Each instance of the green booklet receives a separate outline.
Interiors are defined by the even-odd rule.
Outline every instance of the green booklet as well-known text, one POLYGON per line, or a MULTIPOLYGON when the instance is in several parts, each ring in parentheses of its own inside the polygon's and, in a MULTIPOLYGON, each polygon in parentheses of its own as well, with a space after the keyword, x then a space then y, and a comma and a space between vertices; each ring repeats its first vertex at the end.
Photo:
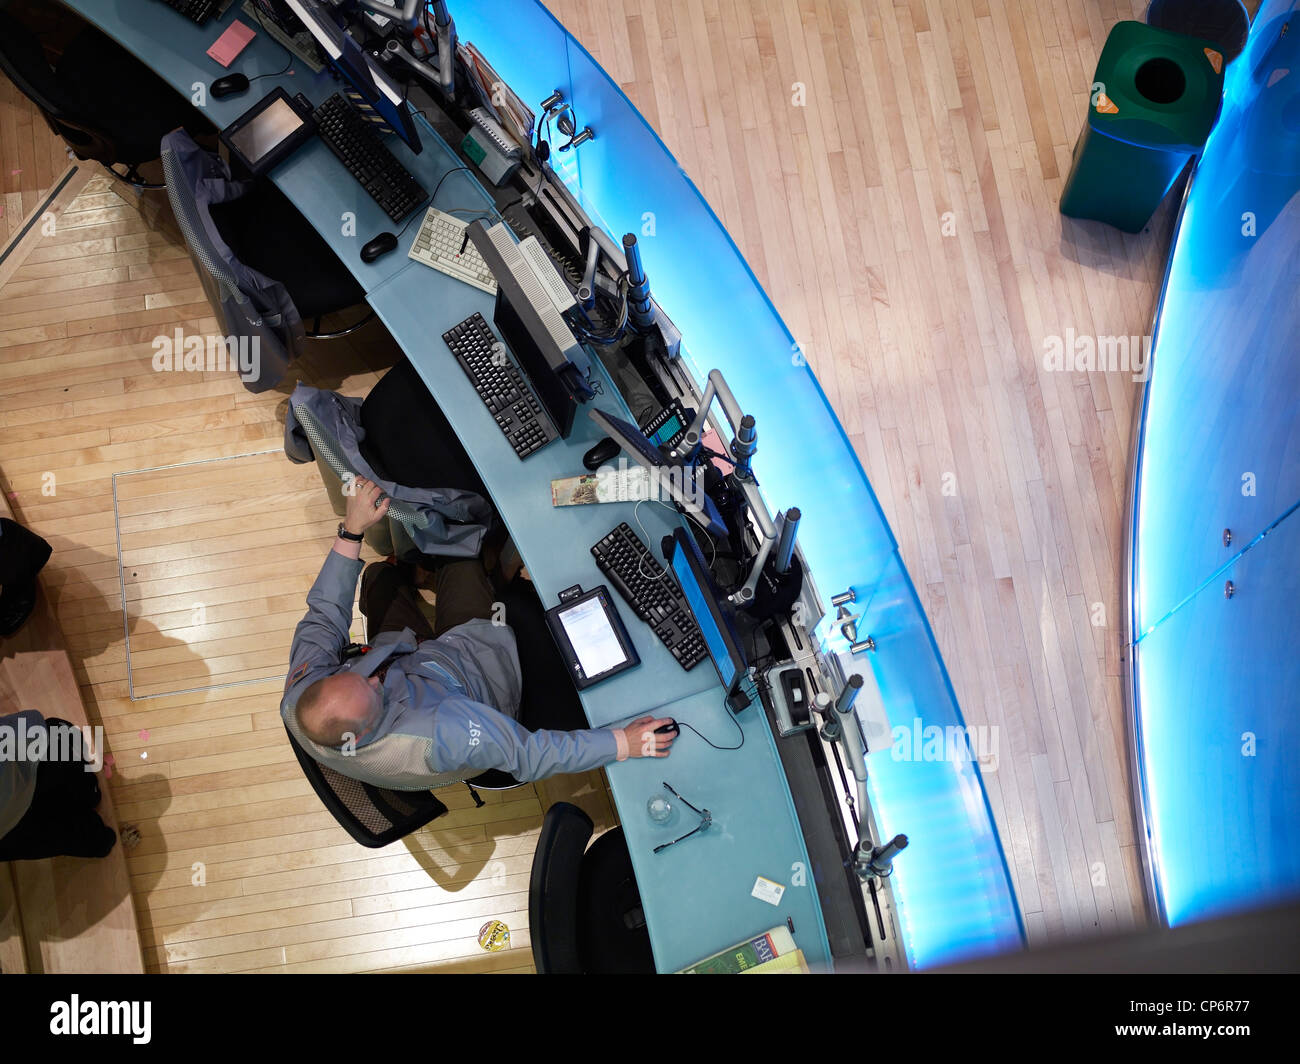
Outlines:
POLYGON ((738 943, 698 962, 682 970, 679 974, 738 974, 768 962, 779 956, 795 951, 795 943, 787 927, 778 926, 755 938, 738 943))

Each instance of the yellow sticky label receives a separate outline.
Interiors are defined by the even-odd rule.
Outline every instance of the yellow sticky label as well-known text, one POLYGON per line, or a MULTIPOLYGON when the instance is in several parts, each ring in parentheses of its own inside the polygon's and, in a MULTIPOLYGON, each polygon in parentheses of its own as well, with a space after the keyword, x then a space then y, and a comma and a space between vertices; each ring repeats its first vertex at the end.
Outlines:
POLYGON ((1203 49, 1204 53, 1209 61, 1216 74, 1221 73, 1223 62, 1223 56, 1217 51, 1208 47, 1203 49))
POLYGON ((1115 114, 1119 113, 1119 109, 1109 98, 1105 93, 1098 93, 1095 106, 1098 113, 1109 114, 1115 114))
POLYGON ((510 933, 508 926, 497 920, 492 920, 483 925, 479 932, 478 941, 483 949, 490 952, 500 951, 509 945, 510 933))

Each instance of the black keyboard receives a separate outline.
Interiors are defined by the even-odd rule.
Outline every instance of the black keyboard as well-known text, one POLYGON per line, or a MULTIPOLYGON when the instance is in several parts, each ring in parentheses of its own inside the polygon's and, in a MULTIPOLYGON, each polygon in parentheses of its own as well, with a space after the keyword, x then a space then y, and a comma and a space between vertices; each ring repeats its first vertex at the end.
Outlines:
POLYGON ((219 13, 223 5, 222 0, 164 0, 170 7, 184 15, 199 26, 203 25, 213 16, 219 13))
POLYGON ((394 222, 399 221, 429 198, 426 191, 387 148, 369 122, 340 93, 335 93, 316 108, 313 115, 319 134, 326 144, 394 222))
POLYGON ((520 459, 524 458, 558 437, 558 432, 532 389, 512 362, 480 313, 476 313, 444 334, 443 338, 520 459))
POLYGON ((624 521, 590 549, 596 564, 641 620, 648 624, 682 667, 688 671, 709 655, 703 637, 675 580, 658 562, 635 532, 624 521))

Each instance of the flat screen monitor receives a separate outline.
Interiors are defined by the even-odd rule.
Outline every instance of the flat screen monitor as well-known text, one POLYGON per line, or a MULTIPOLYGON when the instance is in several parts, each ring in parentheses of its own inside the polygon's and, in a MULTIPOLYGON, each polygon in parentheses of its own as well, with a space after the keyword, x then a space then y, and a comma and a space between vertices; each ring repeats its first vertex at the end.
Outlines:
POLYGON ((731 608, 721 601, 712 583, 704 557, 697 543, 685 528, 676 528, 673 534, 669 564, 699 628, 720 680, 729 696, 733 694, 746 674, 748 666, 734 629, 731 608))
POLYGON ((702 491, 697 490, 701 474, 688 467, 669 462, 658 447, 649 440, 637 426, 594 408, 590 413, 591 418, 637 462, 648 470, 659 471, 658 485, 678 506, 695 518, 714 536, 723 537, 728 534, 726 526, 713 501, 702 491))
POLYGON ((330 66, 347 80, 374 114, 402 138, 415 154, 422 151, 422 145, 402 92, 380 67, 369 57, 359 43, 340 28, 330 11, 316 0, 284 0, 317 42, 330 66))

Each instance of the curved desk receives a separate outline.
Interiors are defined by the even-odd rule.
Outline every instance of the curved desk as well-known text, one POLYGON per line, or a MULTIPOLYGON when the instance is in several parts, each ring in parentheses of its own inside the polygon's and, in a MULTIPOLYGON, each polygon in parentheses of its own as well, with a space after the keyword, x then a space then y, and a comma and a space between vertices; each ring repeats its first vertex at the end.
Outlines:
MULTIPOLYGON (((905 831, 912 843, 877 896, 885 916, 872 916, 870 939, 918 968, 1023 945, 1024 929, 977 763, 959 747, 948 761, 894 757, 891 734, 965 727, 949 679, 895 541, 849 440, 795 341, 717 218, 652 130, 588 53, 535 0, 479 0, 452 5, 462 41, 475 44, 530 107, 559 89, 598 136, 574 151, 553 155, 554 172, 592 221, 614 234, 637 232, 655 296, 684 336, 672 371, 701 391, 709 368, 721 369, 745 410, 758 418, 761 442, 754 469, 771 512, 797 505, 804 511, 799 543, 811 578, 828 596, 850 592, 858 633, 872 636, 874 652, 854 647, 830 612, 809 621, 822 670, 868 680, 856 707, 867 743, 867 808, 849 809, 833 788, 854 782, 832 768, 823 778, 792 767, 804 740, 778 740, 759 706, 742 713, 743 748, 719 752, 685 731, 668 760, 610 765, 609 778, 631 850, 659 969, 671 971, 789 919, 809 963, 825 967, 832 956, 822 909, 829 890, 848 891, 842 851, 815 864, 805 842, 859 831, 877 841, 905 831), (652 828, 644 803, 665 781, 715 816, 712 830, 654 856, 652 846, 678 834, 679 822, 652 828), (788 887, 776 908, 749 895, 760 874, 788 887)), ((394 227, 323 145, 312 142, 275 170, 271 177, 339 253, 460 434, 548 604, 567 585, 603 583, 587 548, 621 520, 637 525, 632 504, 552 509, 548 481, 582 471, 580 457, 599 435, 583 412, 571 437, 519 462, 444 347, 440 334, 476 310, 491 318, 491 298, 393 252, 367 267, 356 254, 364 241, 394 227)), ((592 725, 605 725, 653 710, 689 721, 720 747, 741 737, 722 705, 720 684, 706 664, 684 674, 646 626, 622 609, 643 665, 583 693, 583 703, 592 725)), ((64 0, 190 96, 224 71, 204 53, 239 9, 200 29, 154 0, 64 0)), ((300 72, 257 82, 248 94, 204 104, 216 125, 226 125, 276 83, 318 101, 334 90, 329 75, 300 72)), ((460 161, 424 118, 417 117, 424 153, 391 143, 397 157, 429 190, 460 161)), ((251 75, 276 73, 285 53, 261 31, 230 68, 251 75)), ((448 178, 437 206, 491 206, 491 197, 465 172, 448 178)), ((651 545, 679 519, 662 506, 641 505, 639 517, 651 545)), ((622 413, 622 401, 604 376, 597 406, 622 413)), ((863 950, 861 929, 855 946, 840 922, 835 955, 863 950)))

